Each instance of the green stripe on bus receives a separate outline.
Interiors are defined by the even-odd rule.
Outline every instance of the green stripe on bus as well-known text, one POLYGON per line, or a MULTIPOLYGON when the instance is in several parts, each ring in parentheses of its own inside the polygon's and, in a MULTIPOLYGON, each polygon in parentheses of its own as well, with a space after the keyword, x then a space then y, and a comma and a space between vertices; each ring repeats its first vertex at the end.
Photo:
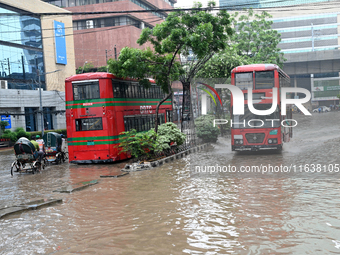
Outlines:
POLYGON ((119 135, 117 136, 102 136, 86 137, 77 137, 67 138, 68 142, 78 141, 91 140, 105 140, 114 139, 118 139, 123 136, 125 135, 119 135))
MULTIPOLYGON (((113 141, 94 141, 93 144, 92 144, 88 146, 99 145, 104 145, 117 144, 120 142, 117 140, 113 141)), ((75 146, 88 145, 87 142, 72 142, 68 143, 68 146, 75 146)))
MULTIPOLYGON (((131 106, 148 105, 156 105, 159 103, 147 103, 141 102, 139 103, 106 103, 90 105, 85 105, 87 106, 81 105, 68 105, 67 104, 66 109, 85 108, 95 107, 110 106, 131 106)), ((167 103, 163 103, 162 105, 171 105, 171 102, 165 102, 167 103)))
MULTIPOLYGON (((140 98, 102 98, 100 99, 94 99, 84 100, 70 101, 66 101, 66 104, 75 104, 90 103, 94 103, 112 101, 148 101, 157 101, 157 102, 161 100, 162 99, 158 99, 140 98)), ((171 102, 171 99, 167 99, 166 102, 171 102)))
POLYGON ((66 101, 66 104, 71 104, 86 103, 101 102, 110 101, 114 101, 114 98, 101 98, 97 99, 90 99, 84 100, 70 101, 66 101))

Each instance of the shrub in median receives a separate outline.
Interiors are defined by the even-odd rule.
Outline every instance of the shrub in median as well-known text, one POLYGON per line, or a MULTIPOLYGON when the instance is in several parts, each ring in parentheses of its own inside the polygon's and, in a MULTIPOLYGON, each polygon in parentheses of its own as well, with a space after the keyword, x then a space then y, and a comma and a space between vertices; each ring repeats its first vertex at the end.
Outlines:
POLYGON ((186 135, 181 133, 180 131, 174 123, 169 122, 163 124, 159 126, 157 135, 154 129, 152 129, 146 132, 138 132, 135 130, 120 133, 125 137, 120 138, 118 147, 121 148, 120 153, 125 152, 129 152, 133 156, 137 158, 146 155, 148 158, 151 153, 157 152, 161 152, 165 150, 170 149, 171 142, 175 142, 178 146, 179 145, 183 144, 186 138, 186 135))
POLYGON ((204 115, 195 119, 195 124, 197 136, 203 140, 203 142, 210 142, 215 143, 217 140, 218 136, 220 132, 218 127, 216 125, 214 128, 213 124, 213 120, 216 118, 214 116, 210 115, 204 115))

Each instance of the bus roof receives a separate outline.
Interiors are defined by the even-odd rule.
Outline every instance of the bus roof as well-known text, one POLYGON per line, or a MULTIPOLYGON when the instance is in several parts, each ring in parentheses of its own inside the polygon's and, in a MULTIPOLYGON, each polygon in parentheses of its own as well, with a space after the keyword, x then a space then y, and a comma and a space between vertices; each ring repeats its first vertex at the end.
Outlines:
MULTIPOLYGON (((136 81, 136 79, 126 78, 119 78, 114 75, 110 73, 102 72, 97 72, 93 73, 89 73, 77 74, 72 76, 65 79, 66 83, 68 80, 69 82, 76 81, 86 80, 101 79, 109 78, 110 79, 116 79, 130 81, 136 81)), ((152 79, 149 79, 151 83, 155 83, 156 82, 152 79)))
POLYGON ((233 69, 232 68, 232 73, 241 72, 261 71, 276 70, 281 69, 276 65, 274 64, 253 64, 249 65, 245 65, 239 66, 233 69))

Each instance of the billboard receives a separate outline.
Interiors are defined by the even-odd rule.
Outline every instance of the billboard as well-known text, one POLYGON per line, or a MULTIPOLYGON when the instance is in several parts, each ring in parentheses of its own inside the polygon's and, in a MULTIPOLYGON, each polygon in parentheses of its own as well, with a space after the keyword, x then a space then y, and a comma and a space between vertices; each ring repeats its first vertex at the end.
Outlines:
POLYGON ((6 129, 10 129, 11 127, 11 116, 9 115, 5 116, 7 115, 1 115, 1 121, 7 121, 9 125, 4 128, 6 129))
POLYGON ((55 39, 55 43, 56 63, 58 64, 62 64, 66 65, 67 63, 66 46, 65 31, 65 27, 64 23, 60 22, 54 20, 54 25, 55 39))

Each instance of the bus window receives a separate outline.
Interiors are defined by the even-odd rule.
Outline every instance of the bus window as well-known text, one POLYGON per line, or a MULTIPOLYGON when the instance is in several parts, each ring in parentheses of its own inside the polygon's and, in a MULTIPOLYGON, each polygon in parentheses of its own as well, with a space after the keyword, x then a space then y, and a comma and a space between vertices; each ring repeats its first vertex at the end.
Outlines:
POLYGON ((235 85, 241 89, 241 90, 245 90, 249 87, 253 88, 253 73, 236 73, 235 76, 235 85))
POLYGON ((81 83, 73 82, 73 92, 74 100, 93 99, 95 99, 100 98, 99 87, 99 81, 95 81, 91 82, 81 83))
POLYGON ((122 92, 120 88, 120 82, 112 80, 113 94, 115 98, 122 98, 123 96, 122 97, 122 92))
POLYGON ((138 97, 143 98, 147 98, 145 94, 145 88, 142 86, 138 85, 138 87, 140 91, 140 96, 138 97))
POLYGON ((255 72, 255 89, 269 89, 274 87, 274 71, 263 71, 259 72, 255 72))
POLYGON ((76 131, 84 131, 97 130, 101 130, 103 129, 102 122, 102 118, 84 118, 82 119, 77 119, 75 120, 76 124, 76 131))

